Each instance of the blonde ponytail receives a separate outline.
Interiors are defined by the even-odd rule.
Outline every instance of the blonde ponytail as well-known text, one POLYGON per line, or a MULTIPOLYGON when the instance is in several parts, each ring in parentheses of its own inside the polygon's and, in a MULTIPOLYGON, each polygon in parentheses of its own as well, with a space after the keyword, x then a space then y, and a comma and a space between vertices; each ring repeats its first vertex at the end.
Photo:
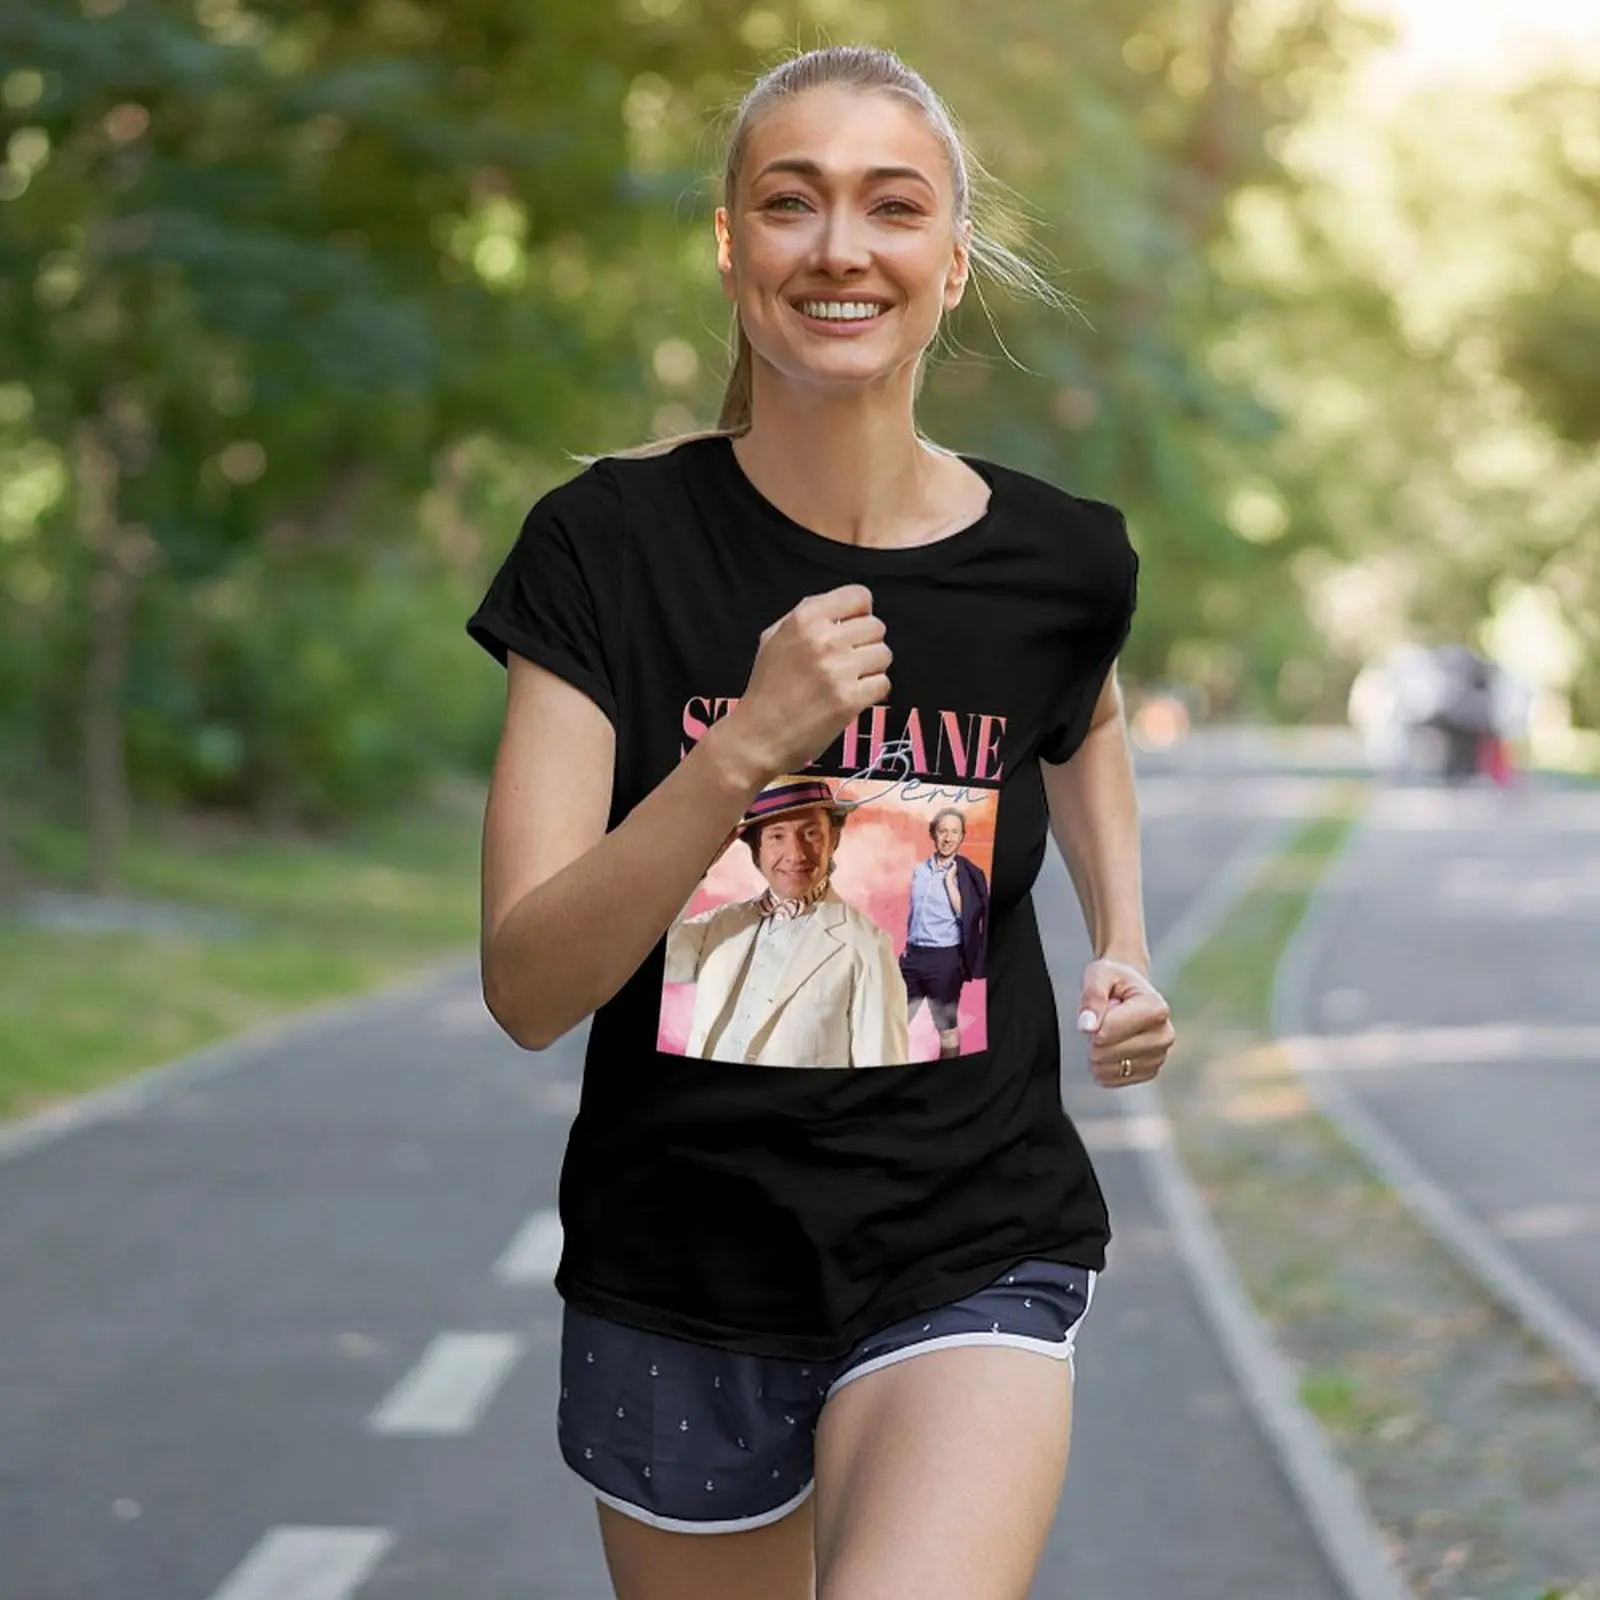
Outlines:
POLYGON ((735 315, 735 354, 720 407, 716 432, 733 436, 747 432, 751 424, 753 407, 753 351, 741 323, 735 315))

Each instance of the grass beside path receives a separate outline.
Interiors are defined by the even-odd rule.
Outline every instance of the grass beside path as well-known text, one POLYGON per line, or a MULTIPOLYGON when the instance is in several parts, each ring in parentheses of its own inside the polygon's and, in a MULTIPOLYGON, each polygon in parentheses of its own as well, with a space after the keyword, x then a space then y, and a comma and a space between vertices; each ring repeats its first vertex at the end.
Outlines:
MULTIPOLYGON (((0 919, 0 1119, 12 1119, 307 1007, 385 984, 445 957, 470 954, 476 937, 480 792, 463 783, 444 788, 423 808, 336 838, 273 835, 189 819, 143 819, 135 828, 126 854, 121 892, 132 901, 215 914, 238 924, 233 933, 197 926, 178 932, 68 931, 0 919)), ((20 830, 19 863, 34 889, 75 892, 84 882, 83 844, 78 833, 40 819, 20 830)))
POLYGON ((1356 800, 1310 822, 1293 838, 1170 988, 1181 1041, 1160 1083, 1177 1147, 1257 1308, 1299 1375, 1301 1397, 1355 1477, 1417 1596, 1436 1600, 1600 1600, 1600 1519, 1594 1515, 1594 1484, 1600 1480, 1600 1410, 1586 1389, 1461 1269, 1315 1108, 1271 1026, 1272 981, 1286 946, 1344 838, 1356 800))

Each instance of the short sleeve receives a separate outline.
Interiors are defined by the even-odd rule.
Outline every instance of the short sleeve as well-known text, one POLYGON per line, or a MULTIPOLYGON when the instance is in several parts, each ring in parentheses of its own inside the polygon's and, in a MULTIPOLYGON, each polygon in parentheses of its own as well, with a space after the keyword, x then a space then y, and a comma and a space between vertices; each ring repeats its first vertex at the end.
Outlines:
POLYGON ((467 625, 469 635, 503 665, 512 651, 580 688, 616 724, 617 716, 618 651, 621 635, 621 516, 616 485, 602 463, 595 463, 576 478, 548 492, 530 509, 516 540, 467 625))
POLYGON ((1099 526, 1092 553, 1095 565, 1103 576, 1101 613, 1080 643, 1062 696, 1060 713, 1047 729, 1039 749, 1040 758, 1054 765, 1069 761, 1086 738, 1096 704, 1113 665, 1129 635, 1137 602, 1138 557, 1129 541, 1121 513, 1096 502, 1085 503, 1100 515, 1093 519, 1099 526))

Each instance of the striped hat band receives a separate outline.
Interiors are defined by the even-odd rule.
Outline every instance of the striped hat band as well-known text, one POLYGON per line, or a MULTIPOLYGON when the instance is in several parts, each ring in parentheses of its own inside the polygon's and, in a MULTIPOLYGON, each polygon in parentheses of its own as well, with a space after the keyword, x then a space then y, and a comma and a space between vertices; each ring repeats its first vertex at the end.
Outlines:
POLYGON ((770 820, 776 816, 821 807, 836 810, 837 804, 831 787, 825 780, 793 776, 777 779, 762 790, 749 804, 740 823, 741 831, 759 822, 770 820))

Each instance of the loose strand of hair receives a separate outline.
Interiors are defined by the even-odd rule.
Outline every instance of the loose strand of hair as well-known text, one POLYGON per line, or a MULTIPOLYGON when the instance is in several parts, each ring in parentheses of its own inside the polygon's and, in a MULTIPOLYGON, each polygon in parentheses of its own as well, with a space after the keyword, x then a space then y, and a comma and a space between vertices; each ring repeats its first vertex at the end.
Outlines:
MULTIPOLYGON (((1033 373, 1007 346, 984 290, 985 279, 1017 298, 1032 299, 1059 313, 1089 322, 1077 300, 1054 282, 1041 267, 1003 240, 1007 231, 1029 233, 1037 222, 1022 199, 997 181, 972 154, 955 115, 925 80, 894 53, 875 47, 830 45, 792 55, 763 73, 730 111, 722 185, 723 203, 731 208, 749 129, 766 104, 833 83, 865 92, 887 93, 910 104, 926 117, 947 147, 959 221, 973 224, 968 247, 973 289, 984 318, 1004 358, 1019 371, 1033 373), (996 195, 1004 190, 1010 203, 997 202, 996 195)), ((752 420, 754 354, 735 312, 728 373, 715 427, 676 434, 608 454, 624 460, 663 455, 685 444, 716 438, 736 438, 749 431, 752 420)), ((587 465, 604 457, 572 454, 572 460, 587 465)), ((943 320, 936 338, 954 340, 943 320)), ((925 358, 918 366, 918 393, 928 364, 925 358)))

